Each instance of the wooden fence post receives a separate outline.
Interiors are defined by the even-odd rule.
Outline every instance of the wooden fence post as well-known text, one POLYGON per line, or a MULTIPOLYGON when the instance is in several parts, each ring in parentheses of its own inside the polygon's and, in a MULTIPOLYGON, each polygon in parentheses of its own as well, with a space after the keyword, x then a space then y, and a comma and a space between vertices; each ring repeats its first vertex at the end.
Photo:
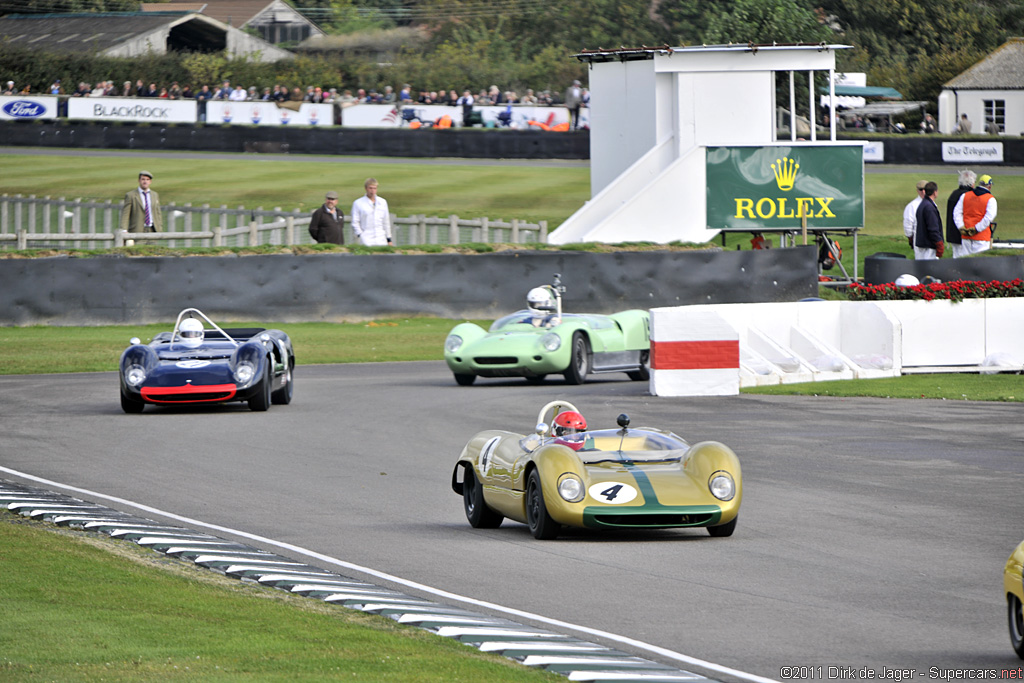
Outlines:
POLYGON ((449 216, 449 244, 453 245, 458 244, 460 240, 459 233, 459 229, 458 216, 453 214, 449 216))
POLYGON ((519 219, 512 219, 511 236, 511 241, 514 245, 519 243, 519 219))
POLYGON ((539 228, 538 241, 546 244, 548 241, 548 224, 546 220, 540 220, 539 223, 539 228))

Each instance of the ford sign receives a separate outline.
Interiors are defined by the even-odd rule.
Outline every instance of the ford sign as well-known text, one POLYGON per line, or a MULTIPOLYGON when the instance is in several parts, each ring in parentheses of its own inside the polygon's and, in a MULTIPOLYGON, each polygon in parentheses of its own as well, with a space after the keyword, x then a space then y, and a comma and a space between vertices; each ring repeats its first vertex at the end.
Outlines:
POLYGON ((13 118, 36 118, 45 115, 45 107, 39 103, 26 100, 17 100, 7 103, 2 107, 2 111, 9 116, 13 118))

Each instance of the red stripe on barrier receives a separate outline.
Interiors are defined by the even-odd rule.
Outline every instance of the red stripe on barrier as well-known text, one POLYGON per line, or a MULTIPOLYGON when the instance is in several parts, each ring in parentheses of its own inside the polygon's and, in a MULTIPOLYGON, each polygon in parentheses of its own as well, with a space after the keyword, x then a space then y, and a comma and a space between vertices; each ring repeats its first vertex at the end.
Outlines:
POLYGON ((651 342, 651 369, 660 370, 729 369, 739 368, 739 340, 715 340, 713 341, 675 341, 651 342))

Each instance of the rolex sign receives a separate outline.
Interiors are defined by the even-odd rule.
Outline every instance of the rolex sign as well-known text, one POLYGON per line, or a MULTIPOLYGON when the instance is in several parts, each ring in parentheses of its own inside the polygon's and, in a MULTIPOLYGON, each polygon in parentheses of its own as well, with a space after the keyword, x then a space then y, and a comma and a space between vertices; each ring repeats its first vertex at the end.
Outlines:
POLYGON ((707 147, 707 228, 746 231, 801 229, 804 217, 808 228, 817 230, 860 229, 864 224, 863 146, 856 145, 743 147, 707 147))

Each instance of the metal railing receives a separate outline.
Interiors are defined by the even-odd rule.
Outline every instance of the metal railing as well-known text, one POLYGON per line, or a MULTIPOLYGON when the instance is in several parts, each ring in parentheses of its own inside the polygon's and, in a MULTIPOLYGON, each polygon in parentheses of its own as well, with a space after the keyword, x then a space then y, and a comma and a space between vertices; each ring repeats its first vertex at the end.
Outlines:
MULTIPOLYGON (((170 247, 216 247, 278 245, 290 246, 315 243, 307 231, 311 213, 295 209, 289 212, 275 206, 273 210, 237 208, 167 204, 162 206, 164 231, 157 233, 130 233, 120 230, 121 202, 27 196, 0 194, 0 249, 59 248, 89 248, 94 249, 122 247, 127 240, 164 243, 170 247)), ((414 245, 484 243, 547 243, 547 221, 532 223, 517 219, 506 221, 487 218, 464 219, 454 215, 443 217, 420 215, 401 217, 391 214, 394 245, 414 245)), ((352 232, 350 216, 345 216, 345 244, 357 243, 352 232)))

